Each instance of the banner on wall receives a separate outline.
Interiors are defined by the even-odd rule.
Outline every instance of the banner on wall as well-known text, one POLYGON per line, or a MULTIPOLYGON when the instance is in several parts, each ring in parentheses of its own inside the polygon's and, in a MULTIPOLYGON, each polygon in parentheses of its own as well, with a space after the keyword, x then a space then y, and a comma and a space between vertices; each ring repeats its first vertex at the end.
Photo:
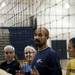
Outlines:
POLYGON ((15 47, 18 60, 19 59, 24 59, 24 50, 25 46, 29 45, 33 45, 34 33, 33 29, 31 28, 33 27, 10 27, 9 30, 10 37, 10 41, 11 45, 13 45, 15 47))
POLYGON ((66 40, 52 40, 51 43, 52 47, 58 54, 60 58, 61 59, 67 59, 67 45, 66 40))

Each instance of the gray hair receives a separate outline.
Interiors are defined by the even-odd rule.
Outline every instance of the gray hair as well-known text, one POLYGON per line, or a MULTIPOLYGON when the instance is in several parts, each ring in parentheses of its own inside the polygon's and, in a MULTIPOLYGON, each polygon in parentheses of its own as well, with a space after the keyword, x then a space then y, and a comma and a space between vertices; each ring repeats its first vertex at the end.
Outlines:
POLYGON ((9 48, 14 51, 15 51, 15 48, 11 45, 6 45, 4 48, 4 50, 8 48, 9 48))
POLYGON ((28 48, 31 49, 36 53, 36 49, 34 47, 30 46, 26 46, 24 49, 24 52, 26 52, 28 48))

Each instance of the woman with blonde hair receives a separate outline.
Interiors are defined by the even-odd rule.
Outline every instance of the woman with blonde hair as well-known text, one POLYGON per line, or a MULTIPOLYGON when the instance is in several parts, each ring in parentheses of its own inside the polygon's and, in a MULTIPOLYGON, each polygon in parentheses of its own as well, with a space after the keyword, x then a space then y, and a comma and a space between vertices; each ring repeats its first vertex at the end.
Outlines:
POLYGON ((75 75, 75 38, 71 38, 69 41, 68 48, 70 59, 68 62, 66 75, 75 75))

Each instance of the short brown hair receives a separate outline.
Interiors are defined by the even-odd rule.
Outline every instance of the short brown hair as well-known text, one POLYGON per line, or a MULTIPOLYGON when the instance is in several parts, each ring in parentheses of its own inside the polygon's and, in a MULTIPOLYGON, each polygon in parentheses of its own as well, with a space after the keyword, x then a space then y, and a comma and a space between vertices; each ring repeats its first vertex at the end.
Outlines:
POLYGON ((46 35, 48 39, 49 37, 49 32, 47 28, 43 27, 40 27, 36 28, 44 31, 45 31, 45 37, 46 35))

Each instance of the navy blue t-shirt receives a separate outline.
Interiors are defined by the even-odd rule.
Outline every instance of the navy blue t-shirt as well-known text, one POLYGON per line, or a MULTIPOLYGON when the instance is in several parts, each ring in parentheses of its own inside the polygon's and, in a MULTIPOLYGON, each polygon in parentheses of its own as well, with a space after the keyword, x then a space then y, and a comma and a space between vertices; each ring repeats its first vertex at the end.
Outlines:
POLYGON ((32 63, 32 68, 34 65, 40 74, 41 75, 62 75, 60 64, 59 59, 56 53, 52 48, 49 47, 41 51, 38 51, 35 57, 35 58, 32 63))

